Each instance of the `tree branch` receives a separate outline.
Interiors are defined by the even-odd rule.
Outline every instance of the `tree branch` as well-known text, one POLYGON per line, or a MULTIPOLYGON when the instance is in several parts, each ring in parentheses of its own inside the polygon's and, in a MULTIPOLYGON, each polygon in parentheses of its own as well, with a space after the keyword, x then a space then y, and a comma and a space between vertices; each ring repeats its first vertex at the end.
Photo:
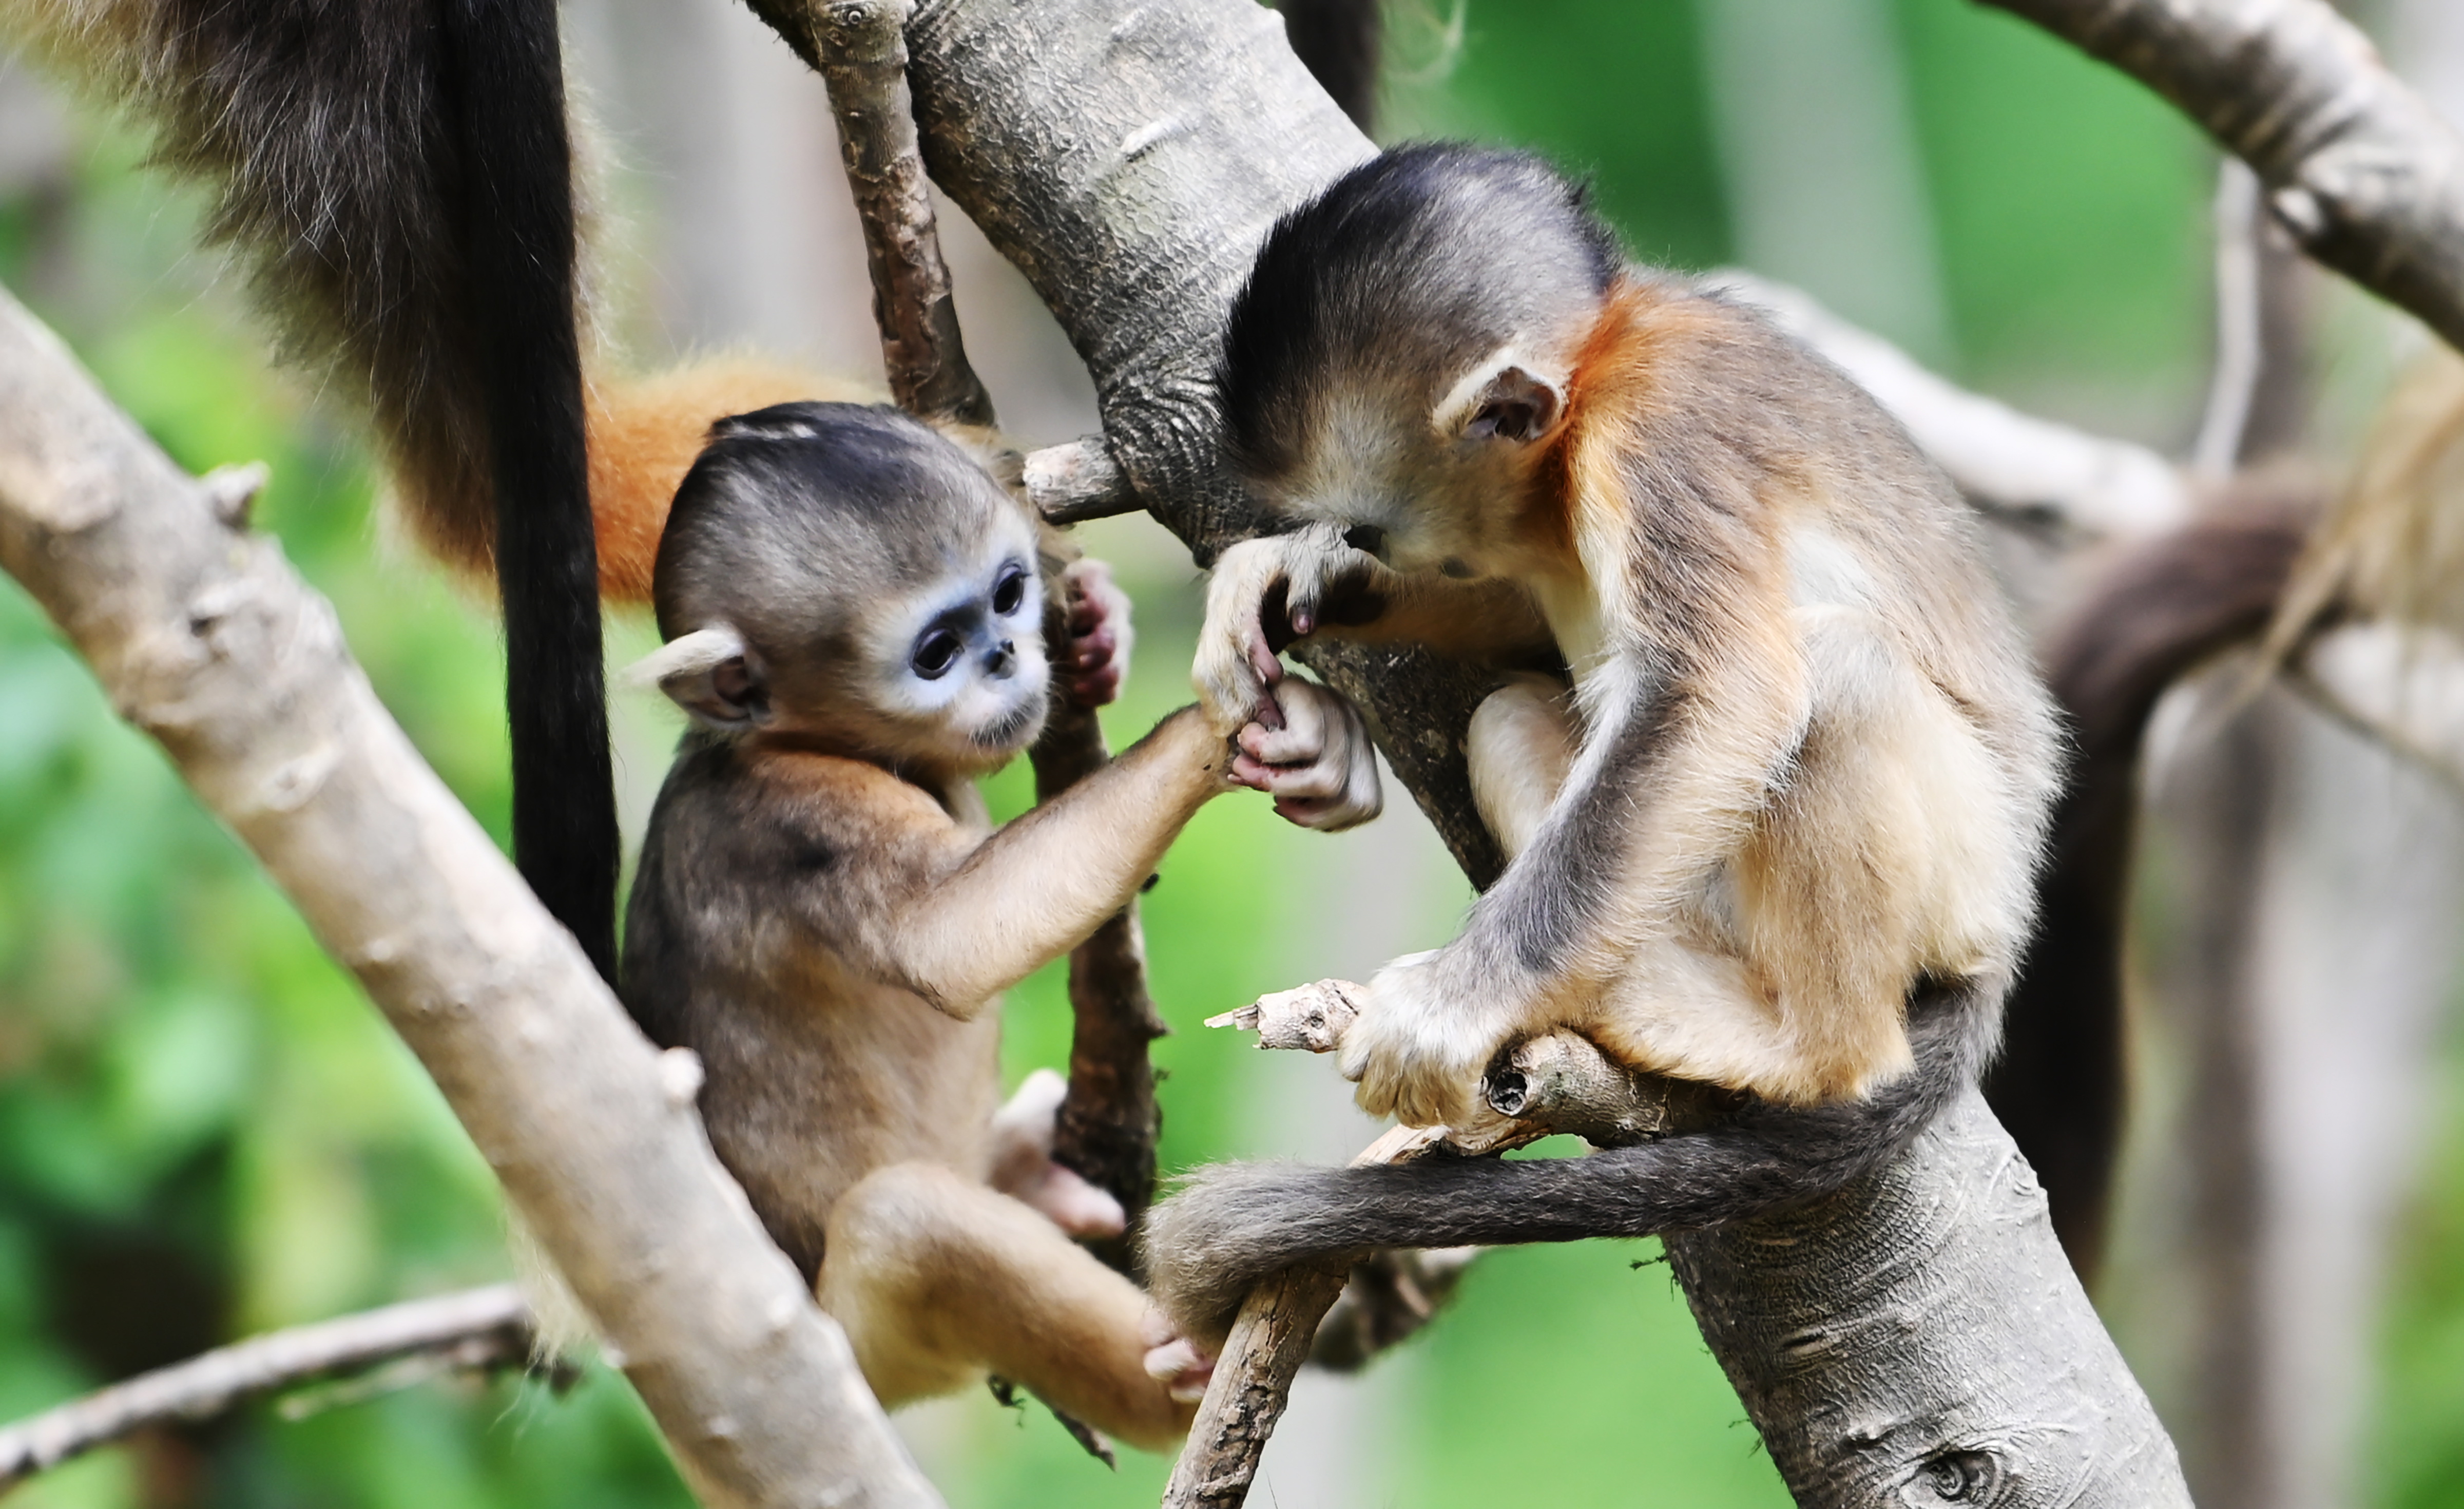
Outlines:
POLYGON ((581 952, 412 748, 348 655, 330 607, 297 578, 272 540, 238 533, 216 516, 213 491, 184 476, 105 398, 50 331, 0 292, 0 563, 29 589, 85 657, 123 715, 158 740, 202 800, 254 852, 330 952, 348 965, 429 1071, 658 1421, 685 1475, 707 1498, 734 1504, 937 1505, 858 1374, 844 1333, 819 1310, 713 1155, 693 1108, 699 1069, 690 1054, 659 1054, 638 1034, 581 952))
POLYGON ((2322 0, 1990 0, 2132 75, 2167 99, 2258 172, 2274 213, 2310 255, 2422 320, 2450 343, 2464 348, 2464 140, 2387 69, 2365 35, 2322 0))
POLYGON ((1708 278, 1768 313, 1776 322, 1837 365, 1893 412, 1974 505, 1990 516, 2015 522, 2050 521, 2090 537, 2127 538, 2162 532, 2187 521, 2192 508, 2192 491, 2177 468, 2148 447, 2095 435, 2027 414, 1943 379, 1888 341, 1841 320, 1799 289, 1726 268, 1708 278))
POLYGON ((532 1343, 531 1311, 518 1286, 508 1284, 416 1300, 258 1336, 117 1384, 0 1430, 0 1489, 150 1426, 212 1419, 248 1400, 309 1383, 357 1373, 409 1356, 435 1355, 459 1369, 519 1366, 527 1361, 532 1343))

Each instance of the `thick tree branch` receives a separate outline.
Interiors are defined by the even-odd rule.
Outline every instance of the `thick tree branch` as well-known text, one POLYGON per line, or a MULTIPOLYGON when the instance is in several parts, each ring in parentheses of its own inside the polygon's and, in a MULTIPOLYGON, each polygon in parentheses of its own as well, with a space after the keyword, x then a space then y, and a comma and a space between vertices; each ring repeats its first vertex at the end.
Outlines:
POLYGON ((297 578, 271 539, 238 533, 215 514, 215 492, 185 477, 100 392, 52 333, 0 293, 0 564, 27 587, 89 662, 122 714, 158 740, 202 800, 255 853, 333 955, 349 966, 425 1065, 640 1391, 694 1487, 715 1501, 742 1504, 937 1505, 863 1383, 842 1331, 819 1310, 712 1154, 693 1107, 700 1072, 690 1054, 659 1054, 639 1035, 583 957, 388 718, 345 648, 330 607, 297 578))
POLYGON ((117 1384, 0 1430, 0 1489, 148 1427, 211 1419, 253 1398, 425 1354, 459 1369, 521 1366, 532 1347, 531 1311, 518 1286, 508 1284, 421 1299, 258 1336, 117 1384))
POLYGON ((2313 257, 2414 315, 2458 347, 2464 347, 2464 140, 2386 67, 2365 35, 2322 0, 1990 0, 2129 73, 2160 93, 2257 171, 2275 215, 2313 257))

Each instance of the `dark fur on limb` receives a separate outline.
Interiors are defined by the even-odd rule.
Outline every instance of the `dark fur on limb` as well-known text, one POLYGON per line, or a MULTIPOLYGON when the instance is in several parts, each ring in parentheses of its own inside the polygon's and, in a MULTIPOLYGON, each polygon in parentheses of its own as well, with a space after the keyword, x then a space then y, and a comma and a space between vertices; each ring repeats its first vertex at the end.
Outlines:
POLYGON ((531 1313, 518 1286, 509 1284, 426 1298, 258 1336, 111 1386, 0 1430, 0 1489, 149 1427, 211 1419, 250 1400, 304 1385, 361 1373, 401 1360, 426 1356, 451 1369, 489 1369, 525 1365, 533 1346, 531 1313))
MULTIPOLYGON (((995 421, 992 401, 965 357, 929 194, 905 78, 908 0, 825 0, 810 8, 816 55, 828 88, 873 273, 876 311, 893 391, 904 409, 929 420, 990 427, 995 421)), ((1055 1128, 1053 1158, 1118 1200, 1133 1228, 1154 1197, 1159 1116, 1148 1045, 1168 1032, 1148 993, 1142 937, 1133 902, 1070 953, 1068 992, 1075 1019, 1067 1096, 1055 1128)), ((1096 713, 1057 696, 1044 732, 1030 752, 1039 802, 1048 801, 1110 761, 1096 713)), ((1103 457, 1099 437, 1026 458, 1030 503, 1038 477, 1053 492, 1119 492, 1118 472, 1103 457)), ((1057 593, 1047 611, 1046 643, 1067 644, 1066 603, 1057 593)), ((1113 1267, 1129 1272, 1131 1248, 1126 1236, 1095 1247, 1113 1267)))

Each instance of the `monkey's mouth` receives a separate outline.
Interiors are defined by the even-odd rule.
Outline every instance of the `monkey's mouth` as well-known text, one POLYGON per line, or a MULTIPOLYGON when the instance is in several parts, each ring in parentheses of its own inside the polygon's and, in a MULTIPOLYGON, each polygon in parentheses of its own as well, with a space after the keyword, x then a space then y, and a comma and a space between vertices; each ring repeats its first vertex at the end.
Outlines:
POLYGON ((977 746, 987 751, 1008 752, 1023 744, 1040 731, 1045 709, 1043 698, 1024 699, 1009 712, 978 727, 971 736, 971 742, 977 746))

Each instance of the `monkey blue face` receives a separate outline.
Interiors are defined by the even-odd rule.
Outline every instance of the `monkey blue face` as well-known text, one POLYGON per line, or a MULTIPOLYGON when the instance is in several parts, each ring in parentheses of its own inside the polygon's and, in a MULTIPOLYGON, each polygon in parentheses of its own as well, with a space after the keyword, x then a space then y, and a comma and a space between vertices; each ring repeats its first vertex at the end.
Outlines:
POLYGON ((1014 528, 990 528, 970 541, 951 542, 949 570, 936 584, 909 595, 860 634, 857 655, 871 663, 874 710, 942 761, 963 766, 999 765, 1041 732, 1050 671, 1042 634, 1044 599, 1029 530, 1013 517, 1014 528))
POLYGON ((723 421, 680 489, 662 539, 654 593, 669 647, 654 658, 659 684, 699 719, 721 729, 788 738, 895 766, 972 772, 1001 765, 1042 730, 1049 680, 1034 524, 974 458, 929 427, 897 411, 852 404, 789 404, 723 421))

